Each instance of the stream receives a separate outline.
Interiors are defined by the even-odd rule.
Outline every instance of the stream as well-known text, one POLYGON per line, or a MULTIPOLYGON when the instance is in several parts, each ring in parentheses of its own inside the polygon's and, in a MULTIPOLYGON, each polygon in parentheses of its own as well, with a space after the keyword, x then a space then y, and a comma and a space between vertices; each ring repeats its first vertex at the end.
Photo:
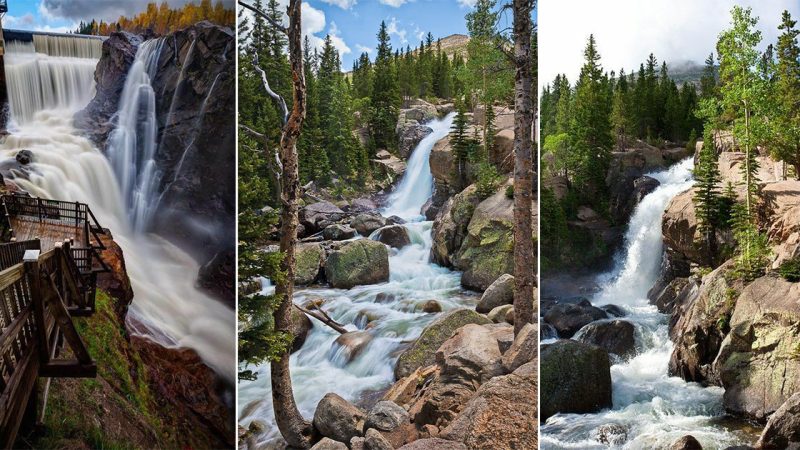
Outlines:
MULTIPOLYGON (((450 132, 454 113, 440 119, 435 119, 426 124, 434 131, 419 143, 412 153, 404 175, 381 212, 385 216, 396 215, 404 219, 412 244, 400 250, 390 249, 390 280, 386 283, 356 287, 349 290, 314 287, 297 290, 294 301, 301 304, 311 298, 325 299, 323 308, 335 320, 350 330, 364 329, 369 319, 369 329, 374 337, 364 350, 349 363, 342 349, 333 343, 340 334, 312 319, 314 324, 302 348, 291 356, 290 360, 295 398, 301 413, 308 418, 313 417, 316 406, 325 394, 333 392, 352 402, 356 403, 387 388, 394 382, 393 369, 400 352, 408 342, 415 340, 436 315, 420 312, 419 308, 425 301, 433 299, 439 302, 443 311, 464 307, 474 307, 478 298, 460 288, 460 273, 430 263, 432 221, 425 221, 419 211, 432 194, 433 180, 429 165, 429 155, 435 143, 450 132), (390 294, 390 300, 381 302, 376 301, 377 294, 390 294)), ((253 422, 260 422, 265 432, 257 438, 260 445, 278 445, 280 437, 274 422, 268 364, 256 367, 257 381, 239 381, 239 423, 246 428, 253 422)), ((265 279, 264 286, 266 291, 273 289, 265 279)))
POLYGON ((625 309, 628 315, 622 319, 632 322, 636 328, 637 355, 626 361, 612 359, 611 375, 613 408, 592 414, 558 414, 549 418, 540 428, 540 445, 542 449, 654 449, 667 448, 680 437, 691 434, 707 449, 719 449, 752 442, 753 438, 740 426, 736 426, 726 419, 722 402, 723 388, 706 387, 668 375, 668 363, 673 346, 668 334, 668 316, 658 312, 655 306, 649 304, 647 293, 658 279, 663 249, 661 221, 666 206, 673 197, 694 185, 692 177, 693 159, 688 158, 666 170, 647 174, 661 182, 660 186, 642 200, 629 221, 624 248, 611 271, 596 278, 600 289, 591 300, 595 305, 614 304, 625 309), (610 441, 609 446, 598 442, 598 428, 610 425, 625 432, 607 435, 610 441))

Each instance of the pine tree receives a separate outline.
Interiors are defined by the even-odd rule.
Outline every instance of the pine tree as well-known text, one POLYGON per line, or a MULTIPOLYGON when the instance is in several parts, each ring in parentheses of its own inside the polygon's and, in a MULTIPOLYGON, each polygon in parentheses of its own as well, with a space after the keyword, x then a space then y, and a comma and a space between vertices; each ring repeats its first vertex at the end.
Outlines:
POLYGON ((460 99, 456 101, 456 115, 453 120, 452 130, 450 138, 451 144, 456 161, 456 179, 459 180, 459 185, 454 188, 459 189, 463 186, 466 176, 466 164, 470 155, 470 139, 467 134, 468 119, 466 115, 466 107, 460 99))
POLYGON ((695 184, 695 192, 693 199, 698 224, 698 228, 707 252, 706 261, 709 266, 714 266, 714 259, 717 254, 715 233, 718 225, 720 198, 719 186, 720 176, 718 165, 718 156, 710 129, 704 137, 703 146, 699 153, 697 165, 694 170, 695 184))
POLYGON ((395 149, 396 143, 394 132, 398 117, 400 101, 399 90, 396 77, 392 65, 392 50, 386 24, 382 21, 378 35, 379 42, 375 64, 371 102, 371 118, 370 129, 373 146, 372 155, 379 149, 395 149))
POLYGON ((713 52, 711 53, 705 61, 704 69, 700 81, 701 96, 704 98, 715 97, 717 96, 717 69, 715 65, 713 52))
POLYGON ((775 69, 775 84, 773 92, 775 117, 773 151, 773 155, 793 166, 796 175, 800 178, 800 46, 798 46, 798 36, 800 32, 796 27, 796 23, 788 11, 784 11, 779 29, 783 33, 779 36, 776 48, 777 62, 775 69))

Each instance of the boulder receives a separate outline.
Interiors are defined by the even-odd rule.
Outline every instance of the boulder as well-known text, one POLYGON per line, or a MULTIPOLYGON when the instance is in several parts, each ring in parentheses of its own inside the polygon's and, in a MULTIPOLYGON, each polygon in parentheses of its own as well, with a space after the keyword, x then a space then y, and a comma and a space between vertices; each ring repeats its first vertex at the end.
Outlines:
POLYGON ((381 283, 389 281, 389 271, 388 250, 384 244, 366 239, 347 242, 338 250, 331 252, 326 261, 325 270, 327 281, 335 288, 349 289, 355 286, 381 283))
POLYGON ((467 229, 475 209, 480 202, 475 185, 471 185, 447 201, 435 219, 432 229, 432 245, 431 256, 434 263, 448 267, 453 267, 453 257, 460 248, 467 235, 467 229))
POLYGON ((412 244, 406 227, 399 225, 390 225, 385 227, 381 228, 376 231, 375 240, 376 240, 396 249, 401 249, 406 246, 412 244))
POLYGON ((348 225, 337 224, 333 224, 326 227, 323 231, 323 238, 326 240, 331 240, 338 241, 350 239, 356 236, 356 231, 348 225))
POLYGON ((717 231, 714 244, 716 248, 714 261, 708 261, 709 255, 708 246, 698 230, 698 223, 693 198, 697 188, 692 188, 673 197, 667 205, 662 221, 662 233, 667 251, 671 258, 679 260, 685 260, 703 266, 708 266, 725 260, 726 252, 733 248, 735 243, 730 231, 717 231))
POLYGON ((487 313, 499 306, 513 304, 514 279, 513 275, 503 274, 488 287, 481 297, 480 301, 476 307, 476 311, 482 313, 487 313))
POLYGON ((449 135, 436 142, 430 153, 429 162, 431 173, 435 181, 440 184, 451 188, 459 188, 459 182, 456 178, 456 159, 451 147, 449 135))
POLYGON ((622 308, 616 305, 610 304, 598 307, 605 312, 606 312, 609 317, 624 317, 627 315, 626 311, 622 308))
POLYGON ((443 343, 455 334, 458 329, 467 324, 486 324, 490 322, 485 316, 481 315, 470 309, 456 309, 438 317, 425 328, 418 339, 407 348, 399 357, 394 370, 395 379, 400 379, 409 375, 418 368, 430 366, 435 363, 436 352, 443 343))
POLYGON ((378 229, 387 225, 386 219, 378 214, 366 214, 362 213, 354 217, 350 222, 350 226, 363 236, 368 236, 378 229))
POLYGON ((650 296, 652 304, 656 306, 659 312, 672 315, 675 310, 682 307, 688 299, 693 298, 697 295, 697 289, 699 289, 699 281, 695 278, 684 278, 680 277, 672 280, 658 292, 650 296))
POLYGON ((617 355, 623 358, 628 358, 632 356, 636 353, 635 340, 635 328, 632 323, 624 320, 613 320, 590 323, 583 328, 575 335, 574 339, 581 342, 598 346, 609 352, 617 355))
POLYGON ((560 337, 565 338, 570 338, 579 330, 586 325, 592 322, 608 318, 606 312, 599 308, 593 306, 588 300, 584 299, 577 303, 563 303, 555 304, 546 311, 543 317, 544 321, 552 325, 557 331, 560 337))
POLYGON ((756 445, 757 448, 765 450, 790 449, 800 449, 800 392, 793 395, 779 408, 770 417, 756 445))
POLYGON ((359 355, 369 344, 373 339, 374 336, 370 333, 366 331, 352 331, 341 334, 334 342, 332 348, 337 360, 340 354, 345 363, 349 363, 359 355))
POLYGON ((408 159, 413 151, 422 140, 433 132, 433 131, 430 127, 416 123, 411 123, 405 122, 398 130, 398 150, 401 157, 405 159, 408 159))
POLYGON ((599 347, 571 340, 560 340, 552 344, 543 345, 540 354, 540 388, 541 392, 540 421, 544 422, 548 418, 557 413, 592 413, 612 406, 610 363, 608 353, 599 347))
POLYGON ((457 330, 454 336, 443 343, 436 352, 435 361, 441 369, 441 377, 443 382, 477 386, 502 373, 501 354, 497 340, 492 334, 490 330, 478 324, 467 324, 457 330))
POLYGON ((703 450, 702 446, 697 440, 697 439, 690 435, 679 438, 670 445, 669 450, 703 450))
POLYGON ((800 392, 800 283, 792 283, 775 276, 766 276, 757 279, 743 289, 735 303, 735 308, 730 320, 730 332, 722 344, 714 364, 725 390, 723 401, 726 411, 757 420, 764 420, 781 406, 794 394, 800 392))
POLYGON ((496 280, 504 274, 513 273, 513 199, 507 198, 504 185, 496 193, 479 203, 474 212, 467 228, 467 234, 453 261, 455 268, 464 271, 461 282, 465 288, 480 291, 484 291, 496 280))
POLYGON ((693 297, 686 299, 684 306, 673 314, 674 325, 670 328, 670 336, 674 343, 669 365, 669 374, 690 381, 719 385, 719 380, 713 366, 723 340, 728 332, 729 327, 728 322, 736 302, 737 292, 741 290, 742 283, 727 276, 733 268, 733 261, 729 261, 703 277, 701 285, 693 297))
POLYGON ((32 151, 26 149, 22 149, 17 152, 15 156, 15 160, 22 165, 28 165, 34 160, 34 156, 32 151))
POLYGON ((325 257, 325 251, 320 243, 299 243, 296 248, 295 284, 300 285, 305 285, 313 283, 317 278, 320 272, 320 268, 325 257))
POLYGON ((626 223, 631 216, 637 206, 645 196, 654 191, 660 184, 658 180, 648 176, 631 176, 625 178, 620 182, 612 186, 612 190, 609 209, 612 213, 615 223, 626 223))
POLYGON ((763 201, 760 213, 768 226, 767 234, 771 242, 775 243, 773 247, 772 269, 777 269, 786 262, 800 257, 800 202, 797 198, 797 194, 800 190, 800 181, 792 180, 768 184, 762 191, 763 201))
POLYGON ((387 179, 391 182, 393 182, 401 177, 405 172, 407 167, 405 162, 393 155, 388 154, 390 156, 379 159, 371 159, 370 162, 374 173, 387 179))
POLYGON ((506 322, 507 315, 510 313, 513 315, 514 307, 513 305, 507 304, 493 308, 487 315, 490 320, 495 323, 502 323, 506 322))
POLYGON ((629 429, 623 425, 615 423, 600 425, 595 431, 595 439, 599 442, 608 446, 612 446, 621 447, 627 441, 629 429))
POLYGON ((447 427, 442 430, 439 436, 449 440, 463 442, 469 449, 534 449, 538 447, 537 401, 537 362, 533 361, 520 367, 510 374, 493 378, 479 388, 474 396, 460 413, 447 427))
POLYGON ((327 393, 318 404, 313 417, 313 425, 319 431, 321 435, 340 442, 350 442, 353 437, 359 436, 363 435, 364 424, 366 415, 363 410, 353 405, 338 395, 333 393, 327 393))
POLYGON ((491 323, 493 324, 482 325, 486 328, 489 329, 493 337, 497 340, 501 353, 505 354, 513 344, 514 338, 513 325, 506 323, 491 323))
POLYGON ((299 221, 310 230, 315 230, 319 229, 319 223, 324 221, 331 222, 336 222, 344 218, 346 213, 337 206, 332 203, 326 201, 322 201, 308 205, 302 208, 299 213, 299 221))
POLYGON ((348 447, 344 443, 336 441, 326 437, 324 437, 311 448, 311 450, 348 450, 348 447))
POLYGON ((500 173, 508 173, 512 171, 514 167, 513 149, 514 137, 514 129, 501 129, 495 134, 494 143, 489 152, 489 162, 495 165, 498 169, 500 173))
POLYGON ((468 450, 467 446, 460 442, 456 442, 438 438, 427 438, 425 439, 421 439, 414 441, 399 448, 398 450, 468 450))
POLYGON ((403 424, 409 422, 409 416, 406 410, 392 401, 383 400, 378 402, 369 412, 366 418, 366 428, 373 428, 382 431, 391 431, 403 424))
POLYGON ((366 212, 372 212, 378 209, 378 208, 374 201, 368 198, 358 198, 351 201, 348 210, 350 212, 359 212, 357 213, 366 212))
POLYGON ((513 372, 523 365, 535 360, 538 355, 538 348, 539 344, 538 335, 538 326, 535 324, 526 324, 519 332, 515 338, 510 348, 503 354, 502 361, 503 366, 506 372, 513 372))
POLYGON ((394 450, 394 446, 378 431, 371 428, 366 431, 365 436, 365 442, 364 442, 366 450, 394 450))

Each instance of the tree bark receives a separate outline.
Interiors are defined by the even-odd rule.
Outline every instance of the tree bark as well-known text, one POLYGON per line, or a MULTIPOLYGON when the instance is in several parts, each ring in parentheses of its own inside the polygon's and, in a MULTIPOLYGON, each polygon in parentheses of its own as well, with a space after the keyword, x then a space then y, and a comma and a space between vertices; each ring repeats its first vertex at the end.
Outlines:
MULTIPOLYGON (((281 211, 280 250, 283 255, 281 268, 285 276, 276 285, 276 293, 280 298, 280 305, 274 313, 275 326, 277 331, 284 333, 292 333, 291 313, 293 305, 296 248, 297 242, 299 184, 298 157, 296 145, 305 116, 306 103, 302 48, 301 23, 301 0, 290 0, 288 7, 289 25, 287 30, 289 54, 292 76, 293 103, 291 112, 285 120, 280 141, 280 157, 282 168, 281 191, 281 211)), ((311 446, 313 428, 310 423, 304 419, 298 409, 294 398, 289 364, 290 350, 288 348, 279 360, 270 364, 273 405, 276 423, 283 437, 290 447, 307 448, 311 446)), ((268 148, 266 158, 271 158, 268 148)))
POLYGON ((515 162, 514 173, 514 273, 515 277, 514 296, 514 328, 515 336, 528 323, 534 323, 534 266, 535 268, 532 221, 533 169, 533 122, 534 114, 532 96, 532 69, 531 46, 533 0, 513 0, 513 17, 515 80, 514 147, 515 162))

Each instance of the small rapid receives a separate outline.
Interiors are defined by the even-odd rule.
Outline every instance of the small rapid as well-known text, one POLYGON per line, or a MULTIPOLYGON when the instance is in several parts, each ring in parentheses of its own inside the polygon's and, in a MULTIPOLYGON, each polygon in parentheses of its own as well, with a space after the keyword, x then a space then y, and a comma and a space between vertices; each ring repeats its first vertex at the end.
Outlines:
POLYGON ((707 449, 721 449, 746 442, 743 432, 724 426, 723 388, 705 387, 668 375, 668 364, 673 345, 669 338, 668 317, 649 304, 647 293, 657 280, 663 251, 661 220, 666 206, 674 196, 690 188, 694 183, 692 176, 693 160, 688 158, 666 170, 648 174, 661 183, 653 192, 644 197, 631 217, 625 237, 625 246, 612 271, 597 278, 602 290, 591 299, 594 305, 614 304, 624 308, 628 314, 624 319, 635 324, 637 355, 626 361, 612 358, 611 374, 613 408, 593 414, 558 414, 549 418, 541 428, 540 443, 542 449, 621 449, 668 448, 672 442, 685 435, 692 435, 707 449), (608 446, 597 439, 602 428, 623 431, 616 434, 607 432, 608 446))
MULTIPOLYGON (((333 392, 354 403, 362 402, 373 393, 380 393, 394 382, 393 369, 399 354, 409 342, 417 338, 436 315, 422 312, 421 305, 428 300, 436 300, 445 311, 463 307, 474 307, 478 298, 460 289, 461 274, 429 262, 432 243, 431 231, 433 222, 424 220, 419 211, 432 194, 433 184, 428 159, 434 144, 449 133, 453 118, 452 114, 425 124, 435 131, 419 143, 410 157, 407 171, 382 212, 385 216, 396 215, 408 221, 405 225, 412 244, 399 250, 389 249, 390 280, 386 283, 356 287, 349 290, 322 288, 299 289, 293 300, 300 305, 312 299, 322 299, 324 310, 336 321, 345 325, 348 330, 369 330, 373 337, 370 343, 350 362, 343 349, 334 343, 339 334, 312 318, 313 326, 302 348, 291 356, 290 362, 295 397, 301 412, 307 418, 312 417, 317 404, 326 393, 333 392)), ((274 420, 271 396, 269 365, 256 367, 257 381, 239 381, 239 424, 247 428, 254 422, 259 422, 266 433, 258 437, 259 444, 276 445, 280 439, 274 420)), ((275 289, 264 279, 264 294, 275 289)))
MULTIPOLYGON (((0 153, 13 176, 13 182, 35 196, 88 203, 102 226, 110 229, 116 241, 124 251, 126 267, 135 295, 127 316, 129 330, 153 340, 166 347, 186 347, 194 349, 205 362, 230 383, 235 383, 235 314, 231 309, 199 289, 195 285, 199 264, 187 253, 164 239, 136 227, 131 210, 136 207, 126 200, 126 186, 107 157, 73 125, 73 116, 89 102, 94 94, 94 71, 97 66, 101 41, 92 39, 60 37, 54 41, 9 42, 5 63, 11 109, 10 134, 0 142, 0 153), (29 166, 15 165, 14 156, 22 149, 30 150, 35 157, 29 166), (79 43, 64 43, 64 39, 80 39, 79 43), (49 49, 59 56, 42 53, 49 49)), ((112 142, 108 153, 142 154, 142 139, 112 142)), ((142 103, 137 102, 131 108, 135 119, 142 103)), ((147 52, 154 40, 141 45, 140 52, 147 52)), ((133 179, 141 179, 139 169, 130 169, 133 179)), ((131 103, 123 100, 121 106, 131 103)))

